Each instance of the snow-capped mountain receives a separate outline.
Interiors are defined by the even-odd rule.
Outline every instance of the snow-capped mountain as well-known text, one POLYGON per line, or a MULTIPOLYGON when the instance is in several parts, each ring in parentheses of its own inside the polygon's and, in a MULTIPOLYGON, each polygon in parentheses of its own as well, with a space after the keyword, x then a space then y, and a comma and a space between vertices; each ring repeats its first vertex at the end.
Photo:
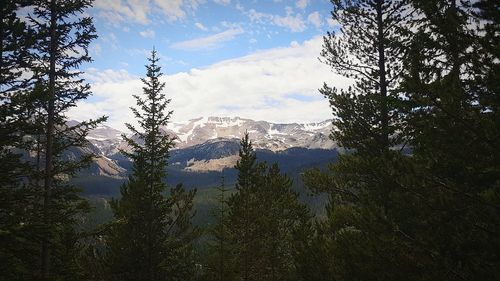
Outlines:
POLYGON ((87 139, 95 146, 100 149, 102 155, 108 155, 116 153, 119 145, 123 142, 122 137, 123 132, 120 131, 105 125, 100 125, 95 129, 88 134, 87 139))
MULTIPOLYGON (((268 151, 270 153, 284 152, 291 148, 314 149, 331 149, 335 147, 334 143, 328 137, 332 126, 329 120, 317 123, 301 124, 297 123, 285 124, 278 124, 265 121, 257 121, 236 117, 208 117, 194 119, 184 122, 172 123, 163 130, 175 139, 176 145, 171 154, 170 161, 170 167, 188 172, 196 172, 219 171, 223 169, 233 167, 238 158, 239 141, 245 132, 249 133, 255 149, 268 151)), ((89 133, 88 138, 92 145, 93 149, 97 149, 101 157, 95 164, 98 168, 99 174, 109 174, 113 176, 123 176, 126 168, 130 163, 120 152, 120 150, 127 150, 127 146, 122 137, 124 133, 105 125, 101 125, 89 133)))
POLYGON ((266 149, 273 151, 281 151, 292 147, 315 148, 322 148, 329 149, 334 147, 334 143, 328 137, 331 130, 331 122, 327 120, 322 122, 305 124, 294 123, 288 124, 278 124, 265 121, 257 121, 236 117, 232 118, 228 117, 202 117, 179 123, 174 123, 167 127, 167 131, 175 135, 178 139, 177 148, 184 148, 203 143, 208 140, 217 139, 240 139, 246 131, 248 132, 255 148, 266 149))
MULTIPOLYGON (((171 184, 182 182, 189 186, 214 186, 220 183, 220 172, 224 171, 229 183, 236 180, 236 173, 234 167, 238 159, 239 142, 244 133, 248 132, 253 143, 259 161, 264 161, 268 163, 278 163, 284 172, 297 176, 300 172, 308 168, 320 166, 335 160, 338 154, 335 144, 328 137, 332 128, 331 121, 303 124, 298 123, 280 124, 264 121, 258 121, 236 117, 208 117, 194 119, 184 122, 172 123, 161 130, 175 138, 176 146, 170 153, 167 181, 171 184)), ((67 155, 75 158, 86 149, 99 155, 89 169, 82 172, 84 176, 79 178, 77 184, 83 186, 87 193, 116 193, 120 184, 125 180, 132 166, 130 160, 120 153, 120 149, 127 150, 127 146, 122 137, 123 132, 102 124, 88 134, 88 139, 91 144, 86 148, 79 148, 67 155)))
MULTIPOLYGON (((257 121, 236 117, 201 117, 184 122, 172 123, 164 129, 165 132, 176 138, 176 149, 181 149, 205 143, 210 140, 237 140, 241 138, 245 132, 248 132, 255 148, 262 149, 267 149, 273 151, 281 151, 293 147, 330 149, 335 147, 333 141, 328 137, 331 130, 331 121, 327 120, 322 122, 301 124, 300 123, 278 124, 265 121, 257 121)), ((108 126, 100 126, 89 134, 88 138, 90 142, 99 148, 103 155, 112 155, 118 152, 118 148, 126 148, 121 137, 123 133, 108 126)))

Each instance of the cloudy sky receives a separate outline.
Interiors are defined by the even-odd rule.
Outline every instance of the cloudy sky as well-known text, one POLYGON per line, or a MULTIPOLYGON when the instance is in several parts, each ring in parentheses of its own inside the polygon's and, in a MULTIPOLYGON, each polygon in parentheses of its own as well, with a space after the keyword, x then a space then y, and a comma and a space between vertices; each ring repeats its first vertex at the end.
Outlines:
POLYGON ((90 49, 94 62, 84 66, 85 77, 92 87, 93 95, 68 114, 75 120, 83 120, 105 114, 109 116, 108 125, 120 129, 125 129, 123 123, 133 121, 129 107, 135 104, 131 94, 140 94, 142 85, 139 78, 144 76, 146 59, 153 47, 159 52, 166 83, 165 93, 172 99, 173 121, 183 121, 202 116, 235 116, 277 122, 309 122, 320 121, 330 118, 331 114, 327 101, 317 92, 324 82, 337 86, 347 85, 346 80, 333 74, 328 67, 318 61, 323 36, 327 31, 339 28, 329 18, 331 4, 326 0, 114 0, 95 0, 93 8, 87 12, 94 17, 99 38, 91 44, 90 49))

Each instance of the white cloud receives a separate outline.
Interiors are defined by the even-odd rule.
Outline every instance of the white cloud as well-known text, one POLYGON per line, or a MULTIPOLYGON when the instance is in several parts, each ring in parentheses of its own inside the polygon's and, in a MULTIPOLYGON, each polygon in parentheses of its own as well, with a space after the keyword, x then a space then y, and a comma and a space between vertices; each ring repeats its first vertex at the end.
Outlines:
POLYGON ((316 28, 319 28, 322 24, 321 16, 320 15, 318 11, 316 11, 308 15, 308 21, 313 24, 316 28))
POLYGON ((99 16, 105 19, 114 24, 118 24, 125 21, 129 21, 136 22, 142 24, 149 24, 148 14, 150 11, 150 0, 96 0, 94 3, 94 7, 100 10, 99 16))
POLYGON ((197 28, 203 31, 208 31, 208 28, 203 25, 202 23, 196 22, 195 25, 197 28))
POLYGON ((296 3, 296 7, 301 8, 299 9, 304 9, 308 6, 309 2, 309 0, 298 0, 296 3))
POLYGON ((244 7, 239 3, 237 3, 236 6, 235 6, 238 11, 243 12, 245 11, 244 7))
POLYGON ((264 20, 272 20, 272 15, 259 12, 253 9, 251 9, 248 11, 248 15, 251 21, 253 22, 264 23, 264 20))
POLYGON ((232 40, 236 36, 244 32, 242 28, 232 28, 225 31, 208 36, 189 40, 177 42, 170 45, 171 48, 177 49, 192 50, 207 49, 211 49, 219 47, 221 42, 232 40))
MULTIPOLYGON (((351 82, 347 79, 333 74, 328 66, 317 61, 323 39, 319 36, 302 43, 293 44, 293 47, 277 48, 261 51, 242 57, 224 61, 199 69, 193 69, 188 72, 182 72, 164 77, 166 83, 165 94, 172 99, 169 109, 174 110, 173 121, 181 121, 203 116, 236 116, 276 122, 312 122, 331 118, 331 111, 327 101, 321 97, 317 90, 325 82, 332 86, 347 87, 351 82), (303 100, 293 98, 293 94, 308 97, 303 100)), ((131 94, 140 94, 142 85, 139 79, 122 70, 117 71, 113 70, 99 71, 92 69, 85 74, 92 86, 96 101, 86 100, 68 114, 73 119, 82 120, 101 115, 109 115, 109 126, 124 130, 124 122, 134 122, 129 107, 136 104, 131 94)))
POLYGON ((284 16, 270 14, 259 12, 253 9, 248 10, 247 15, 251 21, 256 23, 263 24, 270 23, 278 26, 287 28, 294 32, 303 32, 306 28, 306 22, 302 19, 302 14, 298 13, 294 14, 292 7, 285 7, 286 15, 284 16))
POLYGON ((84 73, 83 78, 89 82, 93 84, 101 84, 111 82, 117 82, 136 79, 136 77, 130 74, 124 69, 115 70, 109 69, 103 70, 101 71, 92 67, 87 69, 84 73))
POLYGON ((119 48, 119 44, 117 36, 112 32, 108 32, 110 33, 105 33, 99 36, 99 40, 102 41, 103 45, 107 46, 105 47, 110 47, 114 50, 115 50, 119 48))
POLYGON ((186 13, 183 9, 182 7, 183 1, 181 0, 154 0, 155 3, 167 17, 168 21, 175 21, 180 19, 184 19, 186 17, 186 13))
POLYGON ((149 17, 151 13, 158 10, 166 16, 167 20, 171 22, 185 19, 187 15, 187 12, 196 10, 199 5, 205 2, 205 0, 96 0, 93 6, 99 10, 99 16, 116 25, 117 25, 123 22, 133 22, 148 25, 151 21, 149 17))
POLYGON ((102 46, 98 43, 92 43, 90 46, 89 51, 91 56, 99 56, 101 54, 102 50, 102 46))
POLYGON ((336 26, 339 26, 339 23, 335 20, 331 18, 327 18, 327 21, 328 27, 332 28, 336 26))
POLYGON ((155 33, 154 30, 153 30, 147 29, 149 30, 146 30, 139 32, 140 36, 146 38, 153 38, 155 37, 155 33))
POLYGON ((286 16, 282 17, 283 16, 276 16, 278 15, 273 16, 273 23, 279 26, 288 28, 293 32, 301 32, 305 30, 306 26, 301 14, 296 13, 298 14, 293 15, 293 11, 290 7, 286 7, 286 16))
POLYGON ((222 5, 229 5, 231 2, 231 0, 214 0, 215 3, 222 5))

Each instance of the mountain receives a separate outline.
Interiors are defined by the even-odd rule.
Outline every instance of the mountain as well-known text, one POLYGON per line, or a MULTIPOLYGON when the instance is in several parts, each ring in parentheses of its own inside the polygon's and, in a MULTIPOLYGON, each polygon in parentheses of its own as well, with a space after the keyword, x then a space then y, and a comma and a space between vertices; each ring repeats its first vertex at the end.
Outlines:
POLYGON ((108 155, 116 153, 118 147, 122 142, 122 136, 124 133, 120 131, 105 125, 100 125, 88 134, 87 139, 95 146, 100 150, 102 155, 108 155))
MULTIPOLYGON (((258 121, 237 117, 202 117, 183 122, 172 123, 162 130, 175 138, 176 147, 173 149, 181 149, 197 145, 202 144, 208 141, 218 140, 239 140, 243 136, 245 132, 248 132, 255 148, 266 149, 273 151, 279 151, 294 147, 329 149, 335 148, 334 142, 329 139, 329 135, 332 127, 330 120, 314 123, 291 123, 287 124, 273 123, 265 121, 258 121)), ((121 137, 123 132, 104 125, 101 125, 89 133, 88 140, 95 146, 101 150, 103 155, 112 155, 119 152, 119 149, 127 149, 121 137)))
POLYGON ((219 139, 240 139, 246 131, 248 132, 256 148, 278 151, 293 147, 316 148, 330 149, 334 147, 334 143, 328 137, 331 130, 331 121, 328 120, 323 122, 302 124, 298 123, 284 124, 273 123, 265 121, 257 121, 236 117, 201 117, 184 122, 173 123, 164 130, 169 132, 178 138, 177 147, 182 148, 204 143, 208 140, 219 139))
MULTIPOLYGON (((277 162, 283 171, 295 178, 297 183, 301 180, 299 174, 310 167, 324 166, 338 158, 334 143, 328 138, 331 128, 331 121, 305 124, 294 123, 288 124, 278 124, 265 121, 257 121, 236 117, 209 117, 193 119, 185 122, 172 123, 162 130, 175 138, 176 145, 170 154, 167 180, 167 184, 176 184, 182 182, 185 186, 203 188, 217 185, 220 181, 221 171, 225 173, 226 183, 231 184, 236 180, 235 164, 238 159, 239 141, 246 131, 248 132, 256 150, 259 161, 265 161, 269 163, 277 162)), ((75 182, 84 188, 86 193, 95 194, 117 194, 119 185, 126 180, 127 173, 132 168, 132 163, 120 153, 120 149, 127 149, 126 143, 122 139, 123 132, 102 124, 87 135, 90 143, 88 148, 100 156, 89 169, 83 172, 75 182)), ((76 148, 73 154, 78 153, 76 148)))

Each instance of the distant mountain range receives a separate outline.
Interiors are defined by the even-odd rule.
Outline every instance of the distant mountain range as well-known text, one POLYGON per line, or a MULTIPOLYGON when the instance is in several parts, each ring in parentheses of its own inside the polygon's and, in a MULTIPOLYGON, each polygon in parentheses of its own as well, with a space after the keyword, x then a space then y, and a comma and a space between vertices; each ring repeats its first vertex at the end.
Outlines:
POLYGON ((217 139, 240 139, 246 131, 248 132, 253 142, 255 148, 266 149, 273 151, 281 151, 292 147, 317 148, 330 149, 334 147, 333 143, 328 137, 331 127, 331 121, 325 121, 317 123, 299 124, 300 123, 280 124, 263 121, 257 121, 236 117, 232 118, 228 117, 210 117, 206 118, 198 118, 190 120, 186 122, 172 124, 166 130, 178 139, 178 147, 183 148, 204 143, 207 141, 217 139))
MULTIPOLYGON (((335 160, 337 156, 336 145, 328 138, 332 127, 330 120, 317 123, 299 124, 300 123, 279 124, 236 117, 209 117, 192 119, 186 122, 173 123, 162 130, 175 138, 176 145, 170 156, 167 183, 174 184, 182 181, 186 186, 200 188, 218 185, 223 170, 228 183, 234 182, 237 173, 233 168, 238 159, 239 141, 246 131, 248 132, 256 150, 259 161, 274 162, 279 163, 282 170, 290 175, 298 181, 300 172, 315 166, 323 166, 335 160)), ((120 149, 128 149, 121 136, 123 132, 102 124, 87 136, 91 144, 88 149, 101 156, 92 165, 76 182, 83 187, 86 193, 95 194, 117 194, 119 183, 124 181, 131 166, 131 162, 120 153, 120 149)), ((78 150, 71 150, 70 154, 78 154, 78 150)))

